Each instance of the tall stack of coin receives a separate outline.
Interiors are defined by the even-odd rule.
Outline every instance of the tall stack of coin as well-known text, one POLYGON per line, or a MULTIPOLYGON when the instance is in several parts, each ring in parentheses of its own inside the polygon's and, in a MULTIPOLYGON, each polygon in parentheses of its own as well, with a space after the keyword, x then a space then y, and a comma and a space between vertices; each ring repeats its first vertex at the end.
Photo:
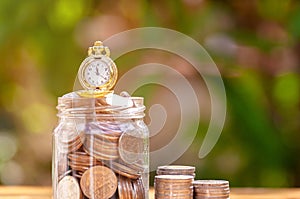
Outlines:
POLYGON ((189 175, 195 177, 195 167, 191 166, 177 165, 168 165, 166 166, 159 166, 156 171, 157 175, 189 175))
POLYGON ((156 175, 155 178, 154 184, 155 190, 155 199, 183 199, 192 199, 193 197, 193 186, 192 184, 193 180, 193 176, 187 175, 156 175))
POLYGON ((225 199, 229 199, 230 195, 230 193, 229 182, 225 180, 196 180, 193 182, 194 190, 194 198, 197 199, 205 199, 214 198, 225 199))

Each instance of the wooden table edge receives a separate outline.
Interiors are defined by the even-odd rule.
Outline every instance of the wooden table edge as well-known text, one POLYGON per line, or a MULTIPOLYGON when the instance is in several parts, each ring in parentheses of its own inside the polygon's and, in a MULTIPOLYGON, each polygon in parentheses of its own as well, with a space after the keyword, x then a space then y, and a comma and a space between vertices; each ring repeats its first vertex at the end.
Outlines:
MULTIPOLYGON (((252 199, 256 198, 265 199, 283 199, 294 198, 292 199, 300 198, 300 188, 231 188, 230 199, 252 199)), ((33 198, 40 199, 38 198, 44 199, 52 197, 52 188, 48 186, 0 186, 0 198, 6 199, 11 198, 15 199, 26 198, 33 198)), ((149 193, 150 197, 148 198, 153 199, 154 197, 154 191, 152 187, 149 193)))

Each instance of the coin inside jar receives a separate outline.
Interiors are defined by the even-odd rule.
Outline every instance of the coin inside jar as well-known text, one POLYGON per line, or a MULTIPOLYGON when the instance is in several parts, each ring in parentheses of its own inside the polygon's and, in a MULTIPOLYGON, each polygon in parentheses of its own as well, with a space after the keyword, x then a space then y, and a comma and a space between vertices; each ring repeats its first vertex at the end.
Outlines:
POLYGON ((107 199, 114 195, 117 189, 118 184, 117 182, 117 178, 114 172, 110 169, 104 166, 94 166, 96 167, 92 167, 85 172, 83 174, 80 181, 80 184, 83 194, 89 198, 98 199, 107 199))
POLYGON ((96 136, 91 136, 90 135, 86 136, 83 146, 84 151, 90 155, 90 156, 94 156, 96 159, 101 160, 111 160, 116 159, 119 157, 118 150, 118 145, 114 143, 110 142, 106 142, 95 137, 96 136))
POLYGON ((86 128, 85 133, 85 137, 83 145, 83 149, 90 155, 95 157, 96 159, 101 160, 110 160, 117 159, 119 156, 118 147, 118 143, 120 135, 121 132, 118 132, 113 125, 110 126, 111 130, 103 130, 103 126, 108 124, 109 123, 99 122, 95 122, 91 124, 89 124, 86 128))
POLYGON ((141 170, 137 170, 133 168, 130 167, 130 165, 128 165, 121 161, 117 162, 118 161, 103 161, 104 164, 109 167, 116 173, 131 179, 136 179, 140 177, 141 175, 141 170))
POLYGON ((133 199, 134 197, 134 189, 130 179, 125 177, 119 176, 118 190, 118 194, 120 199, 133 199))
POLYGON ((88 169, 93 166, 99 165, 103 165, 102 164, 99 160, 98 162, 94 157, 88 155, 87 153, 79 151, 78 151, 68 154, 68 163, 72 170, 77 172, 75 172, 74 176, 81 178, 80 172, 84 172, 88 169))
POLYGON ((144 139, 145 139, 142 131, 140 131, 137 129, 133 129, 131 130, 127 130, 120 136, 119 143, 119 154, 123 161, 129 163, 133 163, 143 159, 144 143, 144 139))
POLYGON ((81 197, 81 191, 78 183, 76 179, 77 178, 75 178, 71 176, 66 176, 58 183, 57 192, 57 199, 80 199, 81 197))

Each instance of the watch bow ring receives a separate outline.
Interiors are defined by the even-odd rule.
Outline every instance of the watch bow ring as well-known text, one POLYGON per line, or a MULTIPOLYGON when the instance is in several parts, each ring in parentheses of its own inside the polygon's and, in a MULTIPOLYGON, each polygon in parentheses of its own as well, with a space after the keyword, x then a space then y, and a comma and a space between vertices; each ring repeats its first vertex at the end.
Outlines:
POLYGON ((80 83, 84 89, 90 92, 94 91, 97 92, 106 92, 111 90, 115 84, 117 79, 117 68, 114 62, 110 57, 110 51, 108 47, 104 46, 101 41, 96 41, 93 47, 89 47, 88 56, 81 64, 78 72, 78 76, 80 83))

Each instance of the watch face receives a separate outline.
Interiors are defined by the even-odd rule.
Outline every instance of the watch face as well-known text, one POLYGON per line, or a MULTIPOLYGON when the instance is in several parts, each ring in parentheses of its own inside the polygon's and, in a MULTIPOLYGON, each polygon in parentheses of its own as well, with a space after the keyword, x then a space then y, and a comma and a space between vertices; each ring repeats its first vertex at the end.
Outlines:
POLYGON ((110 70, 109 65, 105 62, 101 60, 95 60, 88 64, 88 65, 84 71, 84 77, 87 83, 91 85, 97 87, 101 87, 99 86, 103 85, 109 81, 110 77, 110 70))

